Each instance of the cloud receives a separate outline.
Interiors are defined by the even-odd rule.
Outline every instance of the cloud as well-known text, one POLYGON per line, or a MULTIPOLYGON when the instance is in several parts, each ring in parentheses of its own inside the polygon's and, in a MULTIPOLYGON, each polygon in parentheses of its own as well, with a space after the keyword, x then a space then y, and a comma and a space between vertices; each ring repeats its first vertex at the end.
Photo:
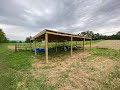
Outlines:
POLYGON ((38 33, 34 31, 34 29, 31 30, 28 28, 23 27, 14 25, 8 25, 2 24, 1 27, 2 25, 1 29, 2 28, 7 36, 10 40, 26 40, 24 39, 28 36, 32 36, 38 33), (26 35, 27 35, 27 36, 26 37, 26 35))
POLYGON ((118 32, 116 31, 119 31, 120 25, 120 11, 119 13, 120 7, 120 0, 61 0, 63 1, 57 0, 34 0, 36 1, 30 0, 1 0, 0 7, 0 25, 6 33, 8 38, 13 39, 23 40, 28 36, 33 35, 36 33, 41 31, 43 27, 44 28, 54 28, 59 30, 59 31, 71 33, 78 33, 82 31, 93 30, 91 31, 103 33, 109 30, 109 32, 112 32, 111 34, 115 33, 113 32, 112 31, 118 32))

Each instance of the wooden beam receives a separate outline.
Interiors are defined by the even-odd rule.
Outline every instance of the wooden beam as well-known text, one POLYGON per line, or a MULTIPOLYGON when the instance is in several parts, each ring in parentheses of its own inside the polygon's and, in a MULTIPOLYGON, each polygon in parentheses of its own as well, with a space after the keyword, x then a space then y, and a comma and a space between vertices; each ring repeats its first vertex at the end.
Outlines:
POLYGON ((45 55, 46 63, 48 63, 48 35, 49 34, 45 33, 45 55))
POLYGON ((32 51, 32 37, 30 35, 30 47, 32 51))
POLYGON ((30 47, 32 51, 32 41, 30 39, 30 47))
POLYGON ((66 36, 70 37, 71 35, 64 34, 52 32, 46 32, 49 34, 57 35, 62 36, 66 36))
POLYGON ((57 41, 56 43, 56 53, 57 51, 57 41))
POLYGON ((77 40, 76 42, 76 47, 77 45, 77 40))
POLYGON ((85 51, 85 37, 83 40, 83 51, 85 51))
POLYGON ((15 53, 17 50, 17 45, 15 43, 15 53))
POLYGON ((72 35, 72 37, 81 38, 81 39, 86 38, 78 35, 68 34, 64 33, 56 32, 52 32, 46 31, 46 33, 54 35, 64 36, 71 37, 71 36, 72 35))
POLYGON ((72 47, 73 37, 71 35, 71 57, 72 55, 73 50, 72 47))
POLYGON ((92 39, 90 41, 90 48, 91 50, 92 39))
POLYGON ((36 40, 34 40, 35 46, 34 50, 35 48, 35 57, 37 55, 36 50, 36 40))
POLYGON ((38 33, 38 34, 31 38, 33 39, 33 40, 42 35, 45 34, 46 30, 44 30, 38 33))

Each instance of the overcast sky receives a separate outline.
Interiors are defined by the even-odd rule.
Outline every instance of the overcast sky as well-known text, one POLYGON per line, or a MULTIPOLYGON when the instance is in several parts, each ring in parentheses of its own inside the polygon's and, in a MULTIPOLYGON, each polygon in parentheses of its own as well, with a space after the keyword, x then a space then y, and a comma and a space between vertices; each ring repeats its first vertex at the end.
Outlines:
POLYGON ((118 31, 120 31, 120 0, 0 0, 0 26, 6 34, 9 39, 12 40, 23 40, 28 36, 32 35, 32 36, 39 32, 44 28, 51 28, 56 29, 59 31, 72 33, 76 34, 82 31, 85 31, 90 30, 95 32, 96 33, 106 34, 108 35, 116 33, 118 31))

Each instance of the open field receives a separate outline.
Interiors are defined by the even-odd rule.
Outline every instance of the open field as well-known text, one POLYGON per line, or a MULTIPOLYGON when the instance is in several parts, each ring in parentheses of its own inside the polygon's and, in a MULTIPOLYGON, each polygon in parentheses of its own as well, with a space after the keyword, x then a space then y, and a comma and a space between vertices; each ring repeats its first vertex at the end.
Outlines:
MULTIPOLYGON (((97 43, 92 45, 92 47, 102 48, 106 48, 118 50, 120 49, 120 40, 111 40, 113 41, 109 40, 105 40, 101 42, 99 42, 97 43)), ((89 47, 89 46, 88 45, 88 47, 89 47)))
MULTIPOLYGON (((52 51, 49 55, 49 60, 50 60, 49 64, 45 64, 41 63, 44 59, 44 53, 39 53, 35 58, 34 53, 33 53, 29 51, 20 51, 15 53, 14 50, 8 49, 9 45, 7 44, 1 44, 0 47, 0 90, 119 90, 120 86, 120 44, 119 46, 120 41, 115 40, 117 41, 110 40, 112 41, 99 41, 92 45, 93 47, 92 49, 86 48, 85 52, 81 51, 83 50, 75 50, 72 57, 70 57, 70 51, 66 52, 60 51, 56 53, 52 51), (114 46, 113 42, 114 43, 116 44, 114 46), (103 47, 98 47, 101 46, 103 47)), ((85 46, 88 47, 88 45, 85 46)))

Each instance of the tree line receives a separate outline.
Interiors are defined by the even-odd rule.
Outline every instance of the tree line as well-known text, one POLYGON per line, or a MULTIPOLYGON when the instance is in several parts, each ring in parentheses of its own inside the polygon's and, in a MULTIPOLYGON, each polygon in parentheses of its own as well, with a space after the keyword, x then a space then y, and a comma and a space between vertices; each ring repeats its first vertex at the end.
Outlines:
POLYGON ((119 30, 116 34, 110 35, 104 35, 97 33, 92 32, 94 31, 84 31, 86 32, 82 32, 77 35, 89 37, 93 39, 94 40, 102 40, 100 39, 109 40, 120 40, 120 32, 119 30))
MULTIPOLYGON (((104 35, 97 33, 92 32, 94 31, 84 31, 86 32, 82 32, 77 35, 89 37, 93 39, 94 40, 102 40, 100 39, 107 40, 120 40, 120 32, 119 30, 116 34, 110 35, 104 35)), ((29 43, 32 37, 26 37, 25 41, 20 41, 12 40, 12 41, 8 39, 2 29, 0 29, 0 43, 9 43, 7 42, 14 43, 18 43, 16 42, 23 43, 21 42, 29 43)))
POLYGON ((2 29, 0 29, 0 43, 8 43, 9 41, 2 29))

